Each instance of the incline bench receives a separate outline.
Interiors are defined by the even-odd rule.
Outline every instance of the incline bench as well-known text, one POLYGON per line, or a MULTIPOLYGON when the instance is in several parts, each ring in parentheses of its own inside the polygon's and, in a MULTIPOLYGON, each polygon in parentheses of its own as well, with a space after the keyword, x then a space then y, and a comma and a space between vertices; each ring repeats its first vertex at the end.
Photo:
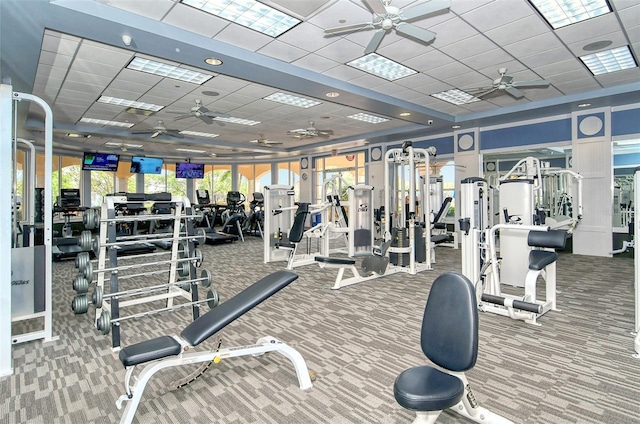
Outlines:
POLYGON ((300 388, 304 390, 312 387, 311 379, 305 361, 298 351, 273 337, 262 337, 253 345, 228 348, 212 351, 186 353, 191 349, 221 330, 227 325, 298 278, 296 274, 286 271, 277 271, 261 279, 227 301, 222 303, 187 326, 179 336, 163 336, 125 347, 119 352, 119 357, 126 369, 125 380, 125 394, 118 399, 116 405, 120 410, 123 401, 129 401, 121 419, 121 423, 131 423, 147 383, 155 373, 165 368, 183 365, 210 362, 218 363, 221 359, 249 355, 255 356, 274 351, 280 353, 291 361, 296 371, 300 388), (149 363, 140 373, 135 383, 131 386, 131 379, 136 366, 149 363))

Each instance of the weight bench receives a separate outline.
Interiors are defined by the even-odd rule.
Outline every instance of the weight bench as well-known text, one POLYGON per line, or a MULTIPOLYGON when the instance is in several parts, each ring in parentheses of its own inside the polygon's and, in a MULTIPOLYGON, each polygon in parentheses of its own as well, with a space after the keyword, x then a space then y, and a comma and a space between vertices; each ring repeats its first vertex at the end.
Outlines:
POLYGON ((510 317, 514 319, 521 319, 530 324, 539 325, 536 319, 551 310, 557 310, 556 303, 556 263, 558 256, 554 249, 564 249, 566 242, 567 232, 563 230, 551 230, 547 231, 529 231, 527 238, 527 245, 534 248, 529 252, 528 269, 525 279, 525 297, 506 296, 489 294, 482 294, 481 301, 501 306, 501 311, 493 310, 493 311, 510 317), (545 281, 545 300, 539 300, 536 292, 536 288, 538 276, 542 276, 545 281))
POLYGON ((210 362, 219 363, 221 359, 250 355, 255 356, 274 351, 288 358, 295 368, 300 388, 304 390, 313 387, 305 361, 298 351, 284 343, 270 336, 260 338, 254 345, 234 347, 204 352, 188 352, 195 347, 253 308, 285 287, 298 278, 296 274, 286 271, 277 271, 261 279, 230 299, 214 308, 191 323, 177 336, 163 336, 125 347, 119 352, 119 358, 125 367, 125 394, 119 397, 115 405, 121 410, 123 401, 129 401, 121 419, 121 424, 132 422, 146 385, 155 373, 165 368, 184 365, 210 362), (136 366, 149 363, 139 374, 132 386, 131 380, 136 366))

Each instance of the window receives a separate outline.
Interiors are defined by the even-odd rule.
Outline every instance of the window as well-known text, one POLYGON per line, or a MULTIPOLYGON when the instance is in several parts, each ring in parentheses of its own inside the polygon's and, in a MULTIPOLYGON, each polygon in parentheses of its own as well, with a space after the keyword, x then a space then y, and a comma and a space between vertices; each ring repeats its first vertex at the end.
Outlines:
POLYGON ((264 186, 270 185, 272 183, 271 170, 271 163, 264 163, 262 164, 244 164, 238 166, 238 173, 239 179, 238 190, 242 193, 246 195, 249 200, 253 192, 262 192, 264 186))
MULTIPOLYGON (((344 181, 351 185, 362 184, 366 183, 365 160, 365 152, 361 152, 343 155, 315 158, 316 179, 315 198, 317 202, 322 202, 323 185, 326 181, 335 176, 341 176, 344 181)), ((346 192, 347 186, 339 188, 342 192, 346 192)))

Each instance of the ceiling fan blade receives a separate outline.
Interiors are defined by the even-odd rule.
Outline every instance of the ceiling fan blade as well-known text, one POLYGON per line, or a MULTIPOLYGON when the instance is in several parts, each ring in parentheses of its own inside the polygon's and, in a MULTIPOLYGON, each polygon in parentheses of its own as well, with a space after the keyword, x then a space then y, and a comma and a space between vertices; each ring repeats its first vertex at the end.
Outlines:
POLYGON ((198 117, 200 120, 206 124, 211 124, 213 123, 213 119, 211 116, 202 114, 198 117))
POLYGON ((179 120, 191 117, 192 116, 194 115, 188 114, 184 115, 178 116, 174 118, 174 122, 176 120, 179 120))
POLYGON ((475 94, 473 95, 477 98, 480 98, 490 94, 491 93, 495 92, 497 89, 498 91, 497 87, 490 87, 490 88, 484 91, 484 92, 482 91, 475 94))
POLYGON ((429 15, 444 11, 450 7, 451 0, 432 0, 425 3, 402 10, 400 15, 404 20, 408 21, 425 17, 429 15))
POLYGON ((387 11, 383 3, 379 0, 363 0, 363 1, 367 7, 371 12, 379 15, 383 15, 387 14, 387 11))
POLYGON ((297 134, 304 133, 308 130, 304 129, 295 129, 287 131, 288 134, 297 134))
POLYGON ((333 135, 334 133, 334 131, 332 130, 317 130, 318 134, 325 135, 333 135))
POLYGON ((369 22, 370 23, 363 23, 343 26, 325 29, 324 32, 326 34, 335 34, 347 32, 351 32, 360 30, 365 29, 369 29, 374 27, 373 23, 369 22))
POLYGON ((524 93, 518 89, 514 87, 509 87, 505 88, 505 90, 507 93, 516 99, 520 99, 524 97, 524 93))
POLYGON ((402 23, 396 24, 396 31, 406 36, 426 44, 431 43, 435 39, 436 35, 435 33, 425 29, 412 24, 402 23))
POLYGON ((369 43, 365 49, 364 54, 366 55, 375 52, 380 45, 383 38, 386 33, 386 30, 382 29, 378 29, 374 34, 374 35, 369 43))
POLYGON ((155 138, 162 134, 162 131, 160 131, 156 130, 156 132, 155 130, 151 136, 151 138, 155 138))
POLYGON ((538 80, 536 81, 519 81, 512 83, 512 87, 521 88, 548 88, 550 84, 551 83, 545 80, 538 80))
POLYGON ((155 132, 155 130, 133 130, 135 131, 130 131, 131 134, 151 134, 155 132))
POLYGON ((202 116, 206 116, 212 118, 217 118, 215 117, 224 118, 231 118, 231 116, 230 115, 219 112, 211 111, 207 111, 207 112, 202 114, 202 116))
POLYGON ((463 91, 470 94, 479 93, 491 90, 494 90, 496 87, 492 85, 490 86, 478 87, 465 89, 461 90, 463 91))

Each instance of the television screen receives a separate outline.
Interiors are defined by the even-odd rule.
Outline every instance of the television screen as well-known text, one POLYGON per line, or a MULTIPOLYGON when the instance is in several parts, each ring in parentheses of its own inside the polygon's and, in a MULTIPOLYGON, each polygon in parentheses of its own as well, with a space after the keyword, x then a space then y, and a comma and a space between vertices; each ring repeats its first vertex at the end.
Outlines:
POLYGON ((188 163, 176 163, 176 178, 199 179, 204 178, 204 164, 188 163))
POLYGON ((82 170, 99 171, 110 171, 114 172, 117 171, 119 160, 119 155, 115 154, 97 153, 85 152, 83 157, 82 170))
POLYGON ((131 160, 131 167, 130 172, 134 173, 149 174, 159 174, 162 172, 163 162, 163 158, 141 157, 137 156, 133 156, 131 160))

